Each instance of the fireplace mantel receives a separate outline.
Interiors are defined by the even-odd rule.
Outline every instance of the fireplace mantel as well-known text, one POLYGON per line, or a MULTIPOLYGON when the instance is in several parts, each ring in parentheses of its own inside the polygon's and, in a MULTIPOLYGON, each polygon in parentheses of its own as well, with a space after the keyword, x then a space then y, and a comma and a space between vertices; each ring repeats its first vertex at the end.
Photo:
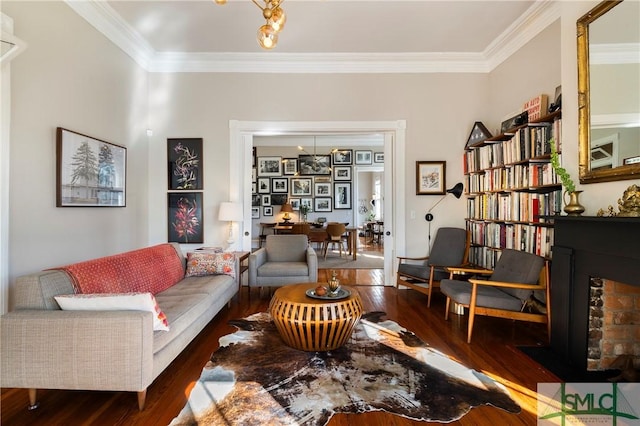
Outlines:
POLYGON ((590 294, 589 289, 591 277, 604 278, 640 287, 640 218, 576 217, 554 216, 555 230, 551 279, 551 348, 565 362, 584 371, 587 367, 589 303, 590 294))

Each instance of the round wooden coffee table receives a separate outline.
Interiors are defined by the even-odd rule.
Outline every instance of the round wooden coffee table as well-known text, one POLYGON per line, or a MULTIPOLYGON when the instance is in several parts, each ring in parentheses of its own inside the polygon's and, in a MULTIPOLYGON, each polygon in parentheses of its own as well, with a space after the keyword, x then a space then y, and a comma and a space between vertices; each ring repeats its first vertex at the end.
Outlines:
POLYGON ((350 337, 355 326, 361 317, 363 310, 360 296, 354 288, 342 286, 342 288, 351 292, 350 296, 337 300, 316 299, 306 295, 306 291, 317 287, 320 283, 304 283, 283 286, 276 290, 269 306, 270 313, 279 333, 287 345, 303 351, 330 351, 342 346, 350 337))

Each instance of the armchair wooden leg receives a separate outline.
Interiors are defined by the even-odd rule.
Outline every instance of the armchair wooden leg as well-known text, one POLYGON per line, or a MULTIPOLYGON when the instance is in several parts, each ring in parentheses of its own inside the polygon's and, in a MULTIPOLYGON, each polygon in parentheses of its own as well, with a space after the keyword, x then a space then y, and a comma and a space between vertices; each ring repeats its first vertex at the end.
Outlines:
POLYGON ((145 388, 145 390, 137 392, 137 396, 138 402, 139 411, 143 411, 144 409, 145 404, 146 400, 146 395, 147 391, 145 388))
POLYGON ((473 284, 469 308, 468 332, 467 344, 468 342, 469 344, 471 340, 475 314, 477 298, 477 285, 473 284))
POLYGON ((29 404, 27 408, 29 411, 37 409, 39 407, 39 403, 37 401, 37 389, 33 388, 29 388, 28 390, 29 400, 29 404))
POLYGON ((448 320, 449 313, 450 307, 450 301, 451 301, 450 297, 447 297, 446 301, 445 314, 445 321, 448 320))

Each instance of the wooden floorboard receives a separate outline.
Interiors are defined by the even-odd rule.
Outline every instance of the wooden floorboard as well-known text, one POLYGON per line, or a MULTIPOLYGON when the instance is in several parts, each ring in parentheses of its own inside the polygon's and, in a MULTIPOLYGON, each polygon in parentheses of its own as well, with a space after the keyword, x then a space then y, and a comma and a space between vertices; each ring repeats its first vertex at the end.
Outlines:
MULTIPOLYGON (((515 349, 515 345, 537 345, 546 343, 546 326, 495 318, 477 317, 472 343, 466 344, 467 325, 465 316, 450 315, 449 321, 444 321, 444 297, 437 293, 433 296, 431 309, 426 308, 426 296, 413 290, 402 290, 376 285, 382 278, 382 272, 374 270, 339 270, 339 278, 343 284, 363 284, 357 286, 366 311, 385 311, 388 318, 411 330, 434 348, 450 356, 469 367, 485 373, 508 388, 512 396, 523 408, 521 414, 511 414, 490 406, 477 407, 451 425, 536 425, 536 383, 541 382, 559 382, 558 378, 515 349)), ((254 289, 250 293, 246 287, 234 298, 230 308, 225 307, 217 316, 148 389, 146 409, 139 413, 135 393, 82 391, 42 390, 38 392, 39 410, 27 411, 28 395, 25 389, 1 389, 1 425, 167 425, 185 404, 189 393, 210 355, 218 346, 220 336, 236 331, 227 321, 267 310, 272 291, 254 289)), ((404 426, 430 424, 426 422, 417 422, 382 412, 333 416, 330 426, 404 426)), ((329 271, 320 270, 319 280, 325 280, 329 271)))

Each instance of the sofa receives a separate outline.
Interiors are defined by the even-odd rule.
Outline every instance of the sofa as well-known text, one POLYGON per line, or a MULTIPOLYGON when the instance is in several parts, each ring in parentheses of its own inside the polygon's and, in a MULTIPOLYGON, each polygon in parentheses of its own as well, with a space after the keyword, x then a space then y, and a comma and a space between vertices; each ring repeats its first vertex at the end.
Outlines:
POLYGON ((177 243, 163 244, 25 275, 17 278, 12 294, 12 310, 0 318, 0 383, 3 388, 29 388, 30 409, 37 408, 36 389, 52 389, 126 391, 137 392, 139 410, 144 408, 147 388, 236 294, 239 290, 237 279, 238 261, 229 253, 222 262, 222 254, 188 254, 186 259, 177 243), (116 305, 110 309, 86 307, 63 310, 58 302, 101 303, 106 300, 131 300, 136 297, 145 297, 154 307, 149 310, 122 310, 133 308, 116 305))
POLYGON ((318 263, 316 251, 309 245, 308 237, 302 233, 295 235, 267 235, 265 246, 251 253, 249 257, 249 287, 278 287, 288 284, 306 282, 317 282, 318 270, 318 263))

